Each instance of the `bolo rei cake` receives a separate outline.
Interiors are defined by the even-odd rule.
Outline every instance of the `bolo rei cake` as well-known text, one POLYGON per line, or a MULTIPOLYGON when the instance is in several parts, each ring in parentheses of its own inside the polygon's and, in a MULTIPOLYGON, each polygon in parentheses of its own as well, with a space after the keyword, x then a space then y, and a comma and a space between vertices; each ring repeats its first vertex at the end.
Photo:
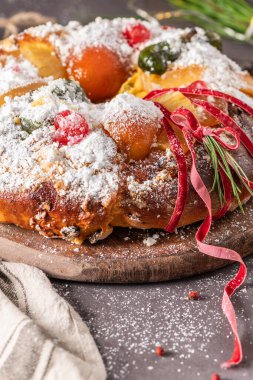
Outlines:
POLYGON ((209 211, 192 182, 191 169, 193 163, 211 198, 212 217, 223 216, 227 211, 243 205, 252 195, 253 167, 252 152, 252 112, 253 78, 222 53, 220 41, 216 34, 198 28, 176 29, 162 26, 157 23, 125 18, 110 20, 99 18, 85 26, 73 21, 66 26, 50 23, 29 29, 0 43, 0 221, 35 230, 47 237, 57 237, 80 244, 87 238, 93 243, 108 236, 115 226, 143 229, 165 229, 171 233, 176 227, 187 225, 205 219, 209 211))
POLYGON ((246 277, 246 267, 238 253, 230 249, 207 244, 204 240, 210 229, 212 221, 239 207, 243 210, 253 193, 253 78, 222 52, 221 42, 216 34, 199 28, 176 29, 162 26, 157 23, 124 18, 109 20, 99 18, 85 26, 73 21, 66 26, 51 23, 28 29, 1 42, 0 47, 0 222, 13 224, 37 231, 44 236, 60 238, 79 244, 88 239, 92 244, 110 235, 114 227, 133 227, 139 229, 164 229, 171 234, 178 227, 202 221, 195 235, 199 251, 209 256, 240 262, 240 267, 234 278, 226 285, 223 297, 222 308, 231 326, 236 341, 231 359, 223 364, 227 368, 241 362, 243 355, 237 329, 235 313, 230 298, 246 277))

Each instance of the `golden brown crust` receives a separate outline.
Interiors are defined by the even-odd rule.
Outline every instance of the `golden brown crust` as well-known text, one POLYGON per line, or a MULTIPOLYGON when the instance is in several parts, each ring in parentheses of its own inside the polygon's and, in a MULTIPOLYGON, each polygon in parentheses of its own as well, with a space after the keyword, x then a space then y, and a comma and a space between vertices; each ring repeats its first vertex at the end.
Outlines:
POLYGON ((102 229, 105 232, 112 218, 111 213, 112 201, 105 206, 90 200, 84 205, 82 201, 74 200, 70 201, 60 197, 54 188, 51 183, 45 183, 34 190, 21 193, 8 193, 0 194, 0 222, 5 223, 11 223, 27 229, 33 229, 48 237, 61 237, 67 240, 78 242, 82 242, 84 238, 102 229), (75 234, 72 227, 68 233, 67 226, 75 227, 75 234))
MULTIPOLYGON (((33 190, 18 194, 8 193, 0 194, 0 222, 16 224, 24 228, 36 230, 47 237, 59 237, 76 242, 81 242, 84 238, 89 237, 94 240, 104 237, 111 232, 111 226, 143 228, 164 228, 168 222, 173 211, 177 194, 177 168, 174 160, 168 159, 163 152, 154 149, 145 160, 135 161, 123 164, 121 169, 120 188, 118 194, 105 205, 92 201, 87 201, 85 205, 78 199, 70 201, 61 197, 50 183, 45 183, 33 190), (102 230, 101 235, 97 234, 102 230)), ((204 219, 207 214, 206 208, 192 187, 190 186, 187 204, 178 226, 188 225, 204 219)), ((199 172, 208 189, 211 189, 213 180, 213 171, 203 147, 199 146, 197 150, 199 172)), ((240 146, 239 150, 234 154, 236 159, 247 175, 249 179, 253 181, 253 160, 244 147, 240 146)), ((240 123, 249 136, 253 139, 252 119, 234 107, 231 111, 234 117, 240 123)), ((217 212, 220 207, 217 193, 213 192, 212 197, 213 213, 217 212)), ((246 201, 250 197, 245 189, 241 195, 242 201, 246 201)), ((191 162, 188 154, 187 159, 189 169, 191 162)), ((237 206, 234 199, 232 209, 237 206)))
MULTIPOLYGON (((111 231, 113 226, 144 228, 165 228, 173 212, 177 194, 177 175, 178 171, 174 159, 166 156, 166 152, 153 147, 145 159, 121 163, 118 193, 113 195, 105 206, 99 201, 89 200, 84 204, 82 199, 68 199, 59 195, 51 182, 46 182, 37 187, 25 192, 8 192, 0 193, 0 223, 12 223, 24 228, 35 230, 48 237, 59 237, 79 243, 88 237, 93 241, 107 236, 111 231)), ((8 39, 0 45, 0 53, 3 60, 7 54, 17 56, 21 53, 26 57, 38 68, 41 77, 52 75, 56 78, 61 77, 66 77, 66 72, 57 55, 52 54, 53 48, 47 39, 43 40, 22 33, 17 39, 8 39), (41 50, 43 54, 45 59, 41 59, 41 50), (48 64, 49 57, 52 64, 48 64)), ((178 226, 188 225, 204 219, 207 214, 206 208, 192 187, 190 186, 187 203, 178 226)), ((213 171, 204 148, 200 145, 197 149, 199 172, 209 190, 211 189, 213 180, 213 171)), ((249 179, 253 181, 253 159, 242 145, 235 155, 236 159, 247 175, 249 179)), ((230 113, 238 121, 253 141, 253 120, 235 107, 230 107, 230 113)), ((191 69, 192 77, 189 77, 189 68, 184 68, 185 76, 189 83, 200 78, 199 66, 195 66, 191 69)), ((217 192, 211 192, 213 213, 217 212, 220 207, 217 192)), ((12 96, 20 95, 28 90, 23 88, 13 90, 7 95, 12 96)), ((171 86, 179 85, 176 81, 183 73, 181 68, 180 76, 174 75, 175 83, 169 78, 171 86)), ((246 201, 249 196, 245 188, 241 195, 242 201, 246 201)), ((148 76, 154 83, 159 84, 161 77, 154 78, 148 76)), ((189 153, 186 160, 190 170, 191 162, 189 153)), ((39 87, 42 83, 35 83, 29 86, 39 87)), ((4 101, 4 97, 0 95, 0 106, 4 101)), ((234 200, 231 208, 238 206, 234 200)), ((253 84, 249 76, 249 87, 253 84)), ((250 89, 244 89, 246 93, 250 89)))

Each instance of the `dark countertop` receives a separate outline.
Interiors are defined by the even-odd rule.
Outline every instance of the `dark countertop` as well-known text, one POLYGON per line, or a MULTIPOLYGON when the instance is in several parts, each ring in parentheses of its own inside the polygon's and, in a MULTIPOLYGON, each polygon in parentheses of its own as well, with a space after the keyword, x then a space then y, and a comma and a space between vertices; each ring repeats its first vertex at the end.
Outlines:
MULTIPOLYGON (((191 379, 209 380, 214 372, 219 373, 222 380, 253 379, 253 289, 252 285, 253 275, 252 256, 246 260, 249 272, 246 283, 233 299, 238 317, 239 329, 244 349, 245 359, 242 365, 235 369, 221 370, 219 364, 230 357, 233 341, 228 324, 221 310, 221 300, 224 284, 235 274, 236 266, 232 265, 216 272, 184 280, 166 283, 139 285, 106 285, 75 283, 52 280, 54 286, 75 308, 90 328, 106 364, 109 379, 135 380, 168 379, 172 380, 191 379), (201 295, 200 301, 186 301, 188 290, 197 290, 201 295), (154 353, 155 343, 160 343, 167 351, 166 357, 157 357, 154 353)), ((62 23, 74 18, 86 23, 98 15, 108 17, 132 15, 125 0, 82 0, 41 0, 37 2, 33 0, 1 0, 0 15, 9 16, 20 10, 34 10, 55 17, 62 23)), ((253 48, 237 43, 224 41, 224 52, 242 64, 252 61, 253 48)), ((140 0, 137 4, 148 10, 166 10, 167 5, 165 0, 140 0)))
POLYGON ((218 372, 223 380, 253 379, 253 321, 252 317, 253 311, 253 269, 252 256, 246 260, 249 272, 245 285, 234 297, 234 303, 238 317, 239 329, 245 356, 245 362, 236 369, 220 370, 220 363, 228 359, 232 351, 233 339, 227 322, 221 311, 221 300, 224 284, 235 274, 236 266, 232 265, 224 269, 205 275, 173 282, 141 285, 99 285, 67 282, 54 280, 53 284, 59 292, 63 296, 72 304, 89 326, 104 359, 108 373, 108 379, 147 380, 159 379, 180 380, 190 379, 210 380, 212 373, 218 372), (191 301, 185 300, 189 290, 197 290, 201 295, 201 299, 197 301, 191 301), (154 353, 155 343, 160 343, 168 353, 165 357, 157 357, 154 353))

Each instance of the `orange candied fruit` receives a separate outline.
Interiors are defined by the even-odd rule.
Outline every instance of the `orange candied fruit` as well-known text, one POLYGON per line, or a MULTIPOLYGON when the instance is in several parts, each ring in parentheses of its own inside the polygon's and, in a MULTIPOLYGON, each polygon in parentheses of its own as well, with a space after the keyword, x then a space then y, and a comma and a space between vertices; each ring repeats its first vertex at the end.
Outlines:
POLYGON ((92 102, 101 102, 111 98, 117 94, 121 86, 128 76, 127 70, 116 53, 104 46, 98 47, 87 47, 80 56, 78 55, 71 55, 67 65, 67 71, 70 79, 73 79, 79 82, 86 94, 92 102))
POLYGON ((153 121, 150 121, 149 124, 143 122, 139 122, 138 125, 130 119, 124 123, 124 127, 119 123, 117 121, 109 123, 106 128, 112 138, 114 139, 118 146, 120 151, 127 154, 128 159, 138 160, 143 159, 149 154, 151 145, 153 144, 156 139, 157 131, 157 123, 153 121))

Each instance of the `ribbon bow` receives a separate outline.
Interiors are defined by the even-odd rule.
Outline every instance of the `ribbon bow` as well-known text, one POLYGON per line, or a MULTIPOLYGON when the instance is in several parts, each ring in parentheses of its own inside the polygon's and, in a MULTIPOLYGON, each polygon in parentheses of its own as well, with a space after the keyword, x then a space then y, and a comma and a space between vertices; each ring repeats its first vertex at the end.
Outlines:
POLYGON ((214 129, 215 128, 202 127, 197 119, 193 113, 186 108, 180 107, 170 115, 170 119, 184 132, 186 130, 193 135, 195 139, 201 143, 203 143, 204 137, 209 136, 214 137, 216 141, 226 149, 235 151, 239 148, 241 140, 239 135, 236 130, 230 127, 226 127, 214 129), (223 140, 220 136, 222 134, 226 134, 230 138, 235 140, 235 144, 230 144, 223 140))
MULTIPOLYGON (((208 136, 212 137, 221 145, 226 149, 234 151, 239 148, 241 140, 252 156, 253 150, 252 143, 244 132, 230 117, 219 110, 208 102, 196 99, 190 99, 194 103, 200 105, 205 108, 208 112, 213 113, 221 123, 224 119, 228 125, 222 128, 217 129, 201 127, 198 120, 192 112, 182 107, 171 113, 159 103, 155 102, 156 106, 160 108, 164 115, 163 122, 170 143, 171 149, 174 154, 178 167, 178 192, 174 211, 168 224, 165 228, 166 231, 173 232, 177 225, 183 212, 187 200, 188 190, 188 176, 186 163, 184 155, 178 139, 171 126, 172 121, 183 133, 190 152, 192 157, 192 165, 190 175, 191 182, 196 192, 203 201, 209 213, 196 232, 196 240, 199 251, 209 256, 238 262, 240 266, 238 271, 234 278, 227 283, 224 290, 222 301, 222 309, 230 324, 234 337, 234 349, 231 358, 221 365, 224 369, 239 364, 242 360, 243 356, 241 343, 238 331, 235 311, 230 298, 234 293, 243 283, 247 274, 247 269, 241 257, 237 252, 233 250, 204 243, 204 239, 209 233, 213 219, 216 219, 222 216, 227 212, 231 205, 232 193, 231 184, 228 177, 221 166, 219 166, 219 171, 222 181, 224 192, 225 201, 222 208, 216 215, 212 216, 212 204, 210 194, 198 172, 196 164, 196 154, 194 148, 194 138, 202 144, 208 136), (234 140, 234 144, 227 143, 220 136, 225 133, 234 140)), ((160 90, 147 95, 146 100, 156 97, 159 92, 168 92, 168 90, 160 90)), ((252 109, 240 101, 235 99, 237 103, 252 114, 252 109)), ((232 100, 228 95, 215 92, 218 97, 226 97, 232 100)), ((186 89, 185 93, 192 90, 186 89)), ((203 91, 209 91, 205 89, 203 91)))

